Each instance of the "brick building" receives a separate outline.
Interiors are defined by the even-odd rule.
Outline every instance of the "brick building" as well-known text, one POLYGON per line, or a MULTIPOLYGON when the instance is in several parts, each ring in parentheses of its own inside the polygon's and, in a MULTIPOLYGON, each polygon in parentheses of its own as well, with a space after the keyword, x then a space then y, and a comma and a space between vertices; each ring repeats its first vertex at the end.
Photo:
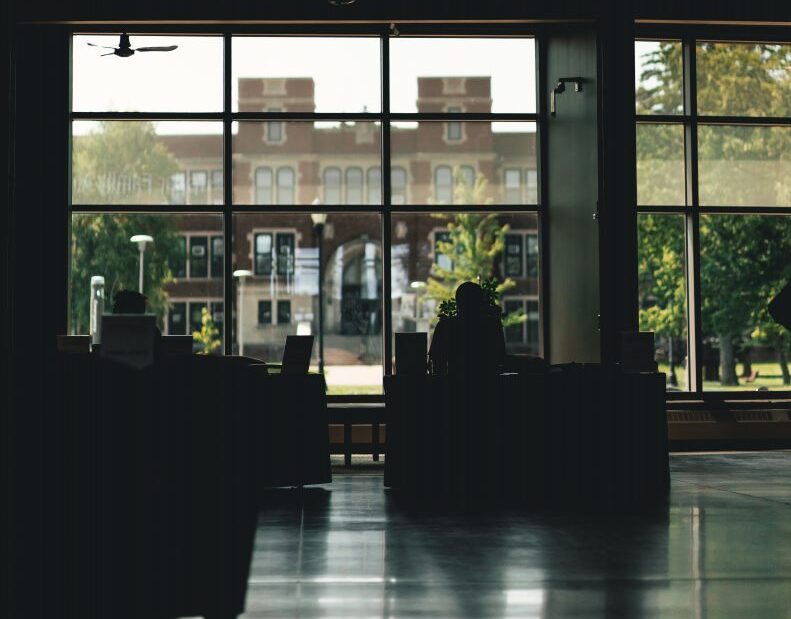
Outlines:
MULTIPOLYGON (((378 122, 237 122, 233 136, 233 203, 263 206, 269 211, 236 214, 233 223, 233 269, 253 272, 235 287, 235 316, 243 325, 234 335, 235 350, 267 358, 278 357, 287 333, 316 332, 319 272, 324 287, 327 364, 381 364, 382 290, 381 215, 362 208, 382 204, 381 133, 378 122), (316 204, 348 207, 348 212, 329 214, 323 232, 322 264, 318 267, 318 243, 312 221, 305 208, 316 204), (292 205, 302 205, 302 213, 288 214, 292 205)), ((391 130, 391 257, 393 332, 426 330, 437 307, 425 297, 424 286, 434 263, 449 267, 453 259, 437 251, 437 242, 447 239, 447 221, 431 214, 433 205, 469 203, 512 205, 537 204, 535 131, 510 123, 421 121, 416 123, 393 123, 391 130), (395 211, 408 205, 413 212, 395 211)), ((168 290, 172 306, 166 326, 169 333, 185 333, 199 323, 201 308, 210 307, 218 324, 222 322, 223 239, 221 218, 213 215, 190 215, 179 219, 185 258, 168 290)), ((500 214, 499 222, 510 226, 503 255, 495 264, 496 276, 512 278, 517 284, 503 301, 505 313, 522 308, 529 320, 506 331, 509 349, 536 352, 538 344, 538 220, 532 212, 500 214)), ((162 139, 178 161, 182 170, 171 177, 167 197, 172 204, 222 204, 222 135, 162 135, 162 139)), ((417 112, 490 112, 492 103, 489 77, 419 77, 417 112)), ((314 111, 314 84, 311 78, 241 78, 239 82, 239 111, 314 111)))

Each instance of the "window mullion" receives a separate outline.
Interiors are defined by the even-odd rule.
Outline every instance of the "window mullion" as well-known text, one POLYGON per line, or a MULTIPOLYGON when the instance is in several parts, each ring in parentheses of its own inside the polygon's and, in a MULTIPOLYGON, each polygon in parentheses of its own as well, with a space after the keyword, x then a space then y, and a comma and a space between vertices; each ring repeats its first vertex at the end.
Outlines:
POLYGON ((697 134, 697 100, 695 42, 695 38, 686 38, 683 42, 684 80, 684 110, 688 119, 685 123, 685 165, 686 199, 689 210, 685 217, 685 261, 687 289, 688 352, 687 375, 687 384, 690 391, 701 392, 703 387, 702 372, 702 350, 700 260, 699 203, 698 151, 697 134))
POLYGON ((224 354, 229 355, 233 354, 233 222, 232 201, 233 197, 232 148, 232 117, 231 113, 232 101, 232 38, 230 33, 223 34, 224 52, 223 99, 224 103, 223 114, 223 221, 224 245, 224 262, 223 295, 224 301, 223 318, 224 354))
POLYGON ((384 375, 392 375, 393 341, 392 333, 391 264, 391 202, 390 117, 389 40, 389 36, 384 34, 381 38, 381 108, 382 112, 381 135, 382 204, 381 217, 382 232, 383 290, 383 348, 384 354, 383 365, 384 375))

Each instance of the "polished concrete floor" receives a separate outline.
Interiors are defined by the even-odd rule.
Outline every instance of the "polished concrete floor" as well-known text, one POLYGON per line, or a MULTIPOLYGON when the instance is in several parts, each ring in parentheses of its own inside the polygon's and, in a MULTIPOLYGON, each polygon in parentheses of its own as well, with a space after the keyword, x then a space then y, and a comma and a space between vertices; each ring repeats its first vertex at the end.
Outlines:
POLYGON ((672 493, 669 509, 650 521, 621 515, 602 519, 522 514, 472 515, 418 513, 398 508, 383 490, 379 475, 336 475, 332 485, 303 491, 285 490, 268 493, 261 513, 248 590, 246 618, 375 617, 487 618, 492 617, 603 617, 625 619, 652 617, 761 619, 791 616, 791 452, 672 456, 672 493))

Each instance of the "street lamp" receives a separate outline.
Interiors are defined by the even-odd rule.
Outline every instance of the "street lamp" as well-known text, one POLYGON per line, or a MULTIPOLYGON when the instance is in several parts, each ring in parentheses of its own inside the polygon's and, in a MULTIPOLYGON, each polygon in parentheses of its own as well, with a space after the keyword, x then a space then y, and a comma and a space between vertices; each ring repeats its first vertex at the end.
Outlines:
POLYGON ((139 251, 139 293, 143 295, 144 269, 144 255, 146 248, 149 243, 153 244, 154 238, 148 235, 135 235, 130 238, 130 242, 137 244, 139 251))
MULTIPOLYGON (((323 375, 324 371, 324 310, 323 287, 322 276, 323 254, 323 234, 324 228, 327 218, 327 213, 314 213, 310 216, 312 221, 315 235, 316 235, 318 247, 318 325, 319 347, 319 373, 323 375)), ((312 204, 319 204, 318 198, 312 204)))
POLYGON ((237 334, 239 342, 239 355, 243 357, 243 291, 246 278, 252 276, 253 272, 249 270, 244 269, 240 270, 236 270, 232 273, 233 277, 238 278, 240 283, 239 292, 238 322, 237 327, 237 334))

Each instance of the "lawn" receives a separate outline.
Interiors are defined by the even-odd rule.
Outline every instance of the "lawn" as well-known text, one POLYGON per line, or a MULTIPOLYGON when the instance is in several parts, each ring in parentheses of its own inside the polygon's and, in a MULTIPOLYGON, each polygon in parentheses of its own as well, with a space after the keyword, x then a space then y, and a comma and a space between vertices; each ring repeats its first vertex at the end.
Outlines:
MULTIPOLYGON (((762 387, 771 390, 791 390, 791 386, 784 386, 779 365, 775 363, 752 363, 753 371, 758 371, 758 376, 754 382, 746 382, 741 376, 743 369, 743 365, 737 362, 736 369, 740 384, 736 386, 724 386, 715 381, 704 381, 703 391, 755 391, 762 387)), ((685 390, 685 376, 683 367, 678 367, 676 373, 679 383, 678 389, 685 390)), ((658 371, 668 373, 669 365, 660 363, 658 371)))

